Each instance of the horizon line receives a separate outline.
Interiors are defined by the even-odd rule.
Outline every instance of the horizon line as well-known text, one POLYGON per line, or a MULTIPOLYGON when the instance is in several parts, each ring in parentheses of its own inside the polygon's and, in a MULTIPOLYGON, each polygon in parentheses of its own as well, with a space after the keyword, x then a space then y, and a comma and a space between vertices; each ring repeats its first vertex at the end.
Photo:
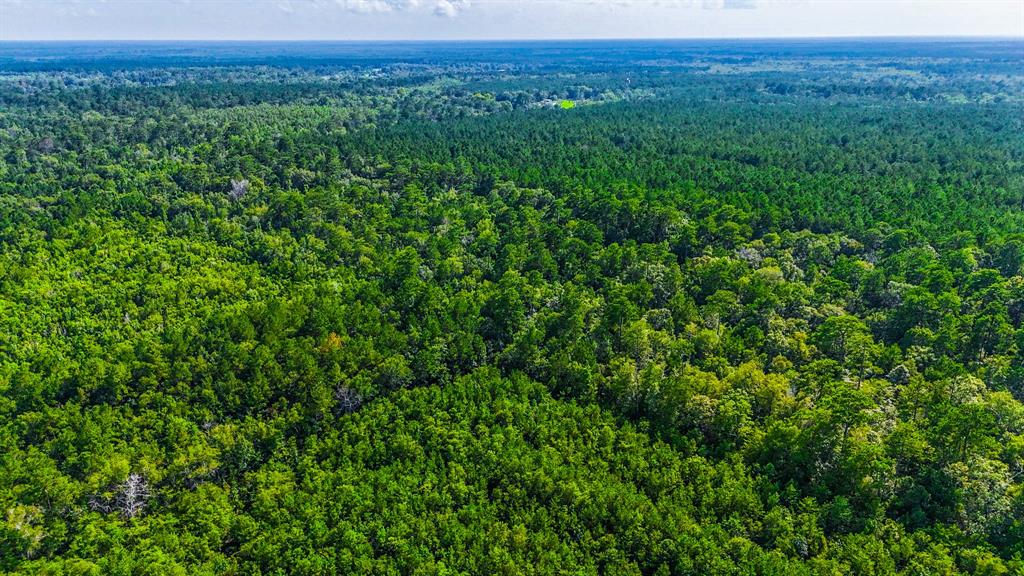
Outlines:
POLYGON ((690 36, 668 37, 557 37, 459 38, 297 38, 262 39, 242 38, 62 38, 0 39, 0 44, 51 43, 155 43, 159 42, 194 43, 204 42, 209 43, 386 43, 438 43, 537 42, 618 41, 622 42, 639 41, 708 41, 807 40, 961 40, 970 39, 988 41, 1024 41, 1024 35, 929 34, 882 35, 857 35, 787 36, 690 36))

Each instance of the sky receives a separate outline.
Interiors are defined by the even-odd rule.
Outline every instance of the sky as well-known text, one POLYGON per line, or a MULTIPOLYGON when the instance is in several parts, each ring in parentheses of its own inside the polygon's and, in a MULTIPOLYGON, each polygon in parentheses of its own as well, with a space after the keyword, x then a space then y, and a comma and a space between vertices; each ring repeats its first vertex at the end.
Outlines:
POLYGON ((0 40, 97 40, 102 39, 281 40, 512 39, 585 38, 712 38, 883 36, 996 36, 1024 38, 1024 0, 0 0, 0 40))

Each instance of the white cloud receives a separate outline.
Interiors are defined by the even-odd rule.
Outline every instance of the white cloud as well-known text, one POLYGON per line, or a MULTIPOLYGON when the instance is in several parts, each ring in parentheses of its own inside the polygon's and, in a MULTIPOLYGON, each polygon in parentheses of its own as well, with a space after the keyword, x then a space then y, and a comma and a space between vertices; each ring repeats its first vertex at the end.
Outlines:
POLYGON ((453 18, 470 6, 470 0, 277 0, 276 7, 283 12, 290 14, 301 12, 307 10, 317 10, 336 9, 359 14, 377 14, 397 12, 407 12, 427 9, 437 16, 453 18))
POLYGON ((470 4, 470 0, 437 0, 434 9, 434 14, 440 16, 452 18, 457 16, 461 10, 468 8, 470 4))
POLYGON ((414 8, 418 6, 417 0, 334 0, 334 3, 346 10, 358 13, 378 13, 389 12, 397 10, 406 10, 414 8))
MULTIPOLYGON (((766 5, 775 4, 794 3, 807 0, 654 0, 653 4, 658 6, 679 7, 685 7, 690 8, 699 6, 704 9, 713 10, 726 9, 724 10, 737 9, 755 9, 766 5)), ((620 0, 618 3, 624 7, 633 8, 639 7, 644 4, 643 0, 620 0)))
POLYGON ((295 8, 290 0, 279 0, 276 4, 277 8, 283 12, 290 14, 295 12, 295 8))
POLYGON ((758 0, 722 0, 722 9, 752 9, 758 6, 758 0))

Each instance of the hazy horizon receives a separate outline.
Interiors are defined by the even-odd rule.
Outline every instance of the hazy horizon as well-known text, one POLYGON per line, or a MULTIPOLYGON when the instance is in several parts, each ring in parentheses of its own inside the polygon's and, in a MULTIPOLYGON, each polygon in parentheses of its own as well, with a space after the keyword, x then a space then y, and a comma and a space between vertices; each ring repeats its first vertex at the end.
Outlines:
POLYGON ((242 3, 231 0, 41 0, 0 0, 0 41, 292 41, 394 41, 679 40, 879 38, 1024 38, 1024 3, 1013 0, 904 0, 885 2, 870 0, 559 0, 264 0, 242 3))
POLYGON ((386 38, 366 39, 320 38, 285 39, 205 38, 78 38, 56 39, 0 39, 0 44, 81 44, 127 43, 152 44, 171 43, 194 44, 287 44, 320 43, 352 44, 479 43, 610 42, 685 42, 746 41, 750 42, 767 41, 812 41, 855 40, 911 41, 948 41, 952 42, 970 40, 998 42, 1024 42, 1024 36, 1002 35, 922 35, 777 36, 766 35, 762 36, 678 37, 511 37, 477 38, 386 38))

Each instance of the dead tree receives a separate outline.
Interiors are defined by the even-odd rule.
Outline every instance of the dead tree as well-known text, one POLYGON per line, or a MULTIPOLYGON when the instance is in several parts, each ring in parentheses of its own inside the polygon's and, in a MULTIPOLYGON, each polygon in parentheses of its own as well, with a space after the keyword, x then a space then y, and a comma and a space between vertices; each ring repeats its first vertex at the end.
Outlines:
POLYGON ((140 474, 133 473, 128 476, 125 482, 121 485, 117 501, 118 508, 125 517, 131 519, 141 513, 145 506, 151 495, 148 485, 145 480, 140 474))
POLYGON ((137 473, 131 473, 123 483, 119 483, 112 488, 110 495, 103 495, 95 494, 90 496, 88 504, 91 510, 102 513, 120 512, 125 518, 130 519, 139 515, 144 509, 152 494, 148 484, 142 475, 137 473))
POLYGON ((229 194, 233 201, 237 201, 244 197, 249 192, 250 186, 250 182, 246 179, 235 180, 231 179, 231 189, 229 194))
POLYGON ((339 414, 348 414, 356 411, 361 407, 363 400, 362 395, 357 391, 340 384, 335 393, 336 409, 339 414))

